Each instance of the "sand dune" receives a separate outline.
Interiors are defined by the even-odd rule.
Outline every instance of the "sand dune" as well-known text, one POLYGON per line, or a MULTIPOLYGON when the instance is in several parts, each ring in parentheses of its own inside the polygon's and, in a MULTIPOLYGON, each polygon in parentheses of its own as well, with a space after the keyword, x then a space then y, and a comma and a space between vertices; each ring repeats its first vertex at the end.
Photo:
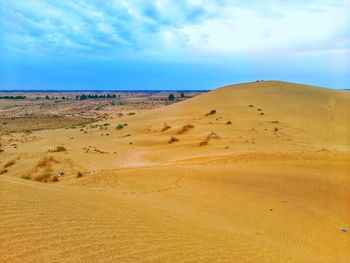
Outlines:
POLYGON ((94 128, 45 130, 27 134, 14 134, 1 136, 5 151, 0 153, 1 167, 12 160, 13 164, 7 167, 8 172, 0 175, 0 262, 7 262, 328 262, 350 262, 350 234, 341 230, 350 228, 350 92, 275 81, 264 81, 224 87, 176 104, 135 115, 111 120, 104 130, 94 128), (36 182, 35 178, 48 169, 54 174, 65 173, 57 182, 36 182), (55 152, 51 150, 60 145, 65 147, 67 151, 55 152), (127 124, 121 129, 114 128, 119 124, 127 124), (52 161, 41 162, 52 155, 52 161))

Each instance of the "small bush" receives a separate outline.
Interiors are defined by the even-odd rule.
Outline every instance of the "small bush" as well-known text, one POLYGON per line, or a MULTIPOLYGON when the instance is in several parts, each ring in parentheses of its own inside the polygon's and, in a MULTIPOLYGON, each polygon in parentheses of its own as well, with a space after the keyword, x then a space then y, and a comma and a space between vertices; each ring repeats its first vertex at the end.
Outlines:
POLYGON ((8 170, 6 169, 2 169, 1 171, 0 169, 0 174, 4 174, 8 172, 8 170))
POLYGON ((212 110, 208 113, 205 115, 207 116, 211 115, 216 114, 217 111, 214 109, 212 110))
POLYGON ((58 182, 59 181, 59 177, 56 175, 54 175, 52 179, 53 182, 58 182))
POLYGON ((82 176, 84 175, 80 172, 78 172, 76 176, 78 178, 84 177, 82 176))
POLYGON ((226 123, 227 125, 231 125, 233 123, 231 121, 227 121, 226 123))
POLYGON ((208 145, 209 141, 207 140, 203 140, 205 141, 201 141, 199 144, 199 146, 204 146, 208 145))
POLYGON ((133 112, 130 112, 126 114, 130 116, 132 115, 135 115, 137 113, 133 112))
POLYGON ((56 146, 55 149, 51 150, 48 151, 50 152, 62 152, 66 151, 66 148, 63 146, 56 146))
POLYGON ((277 132, 278 130, 277 126, 276 128, 275 126, 274 131, 277 132))
POLYGON ((170 93, 168 97, 169 102, 170 101, 174 101, 175 99, 175 98, 174 94, 170 93))
POLYGON ((165 123, 164 124, 164 125, 161 131, 163 132, 168 130, 172 127, 170 126, 165 123))
POLYGON ((194 125, 190 124, 183 126, 177 133, 177 134, 181 134, 185 133, 194 128, 194 125))
POLYGON ((5 168, 9 167, 15 164, 15 160, 10 160, 12 161, 9 161, 4 165, 4 169, 5 168))
POLYGON ((168 143, 171 143, 169 144, 176 142, 180 140, 178 139, 177 138, 172 136, 169 140, 168 143))
POLYGON ((123 124, 125 128, 127 126, 129 125, 126 123, 123 124))
POLYGON ((21 178, 26 180, 30 180, 31 179, 31 175, 28 173, 27 173, 23 175, 22 174, 21 178))
POLYGON ((119 130, 124 128, 124 125, 122 124, 118 124, 116 128, 116 129, 120 129, 119 130))
POLYGON ((55 163, 59 162, 56 160, 51 156, 48 157, 46 156, 44 157, 38 162, 36 166, 37 168, 41 168, 47 166, 51 163, 53 162, 55 163))
POLYGON ((103 127, 104 126, 109 126, 111 124, 107 123, 104 123, 103 127))
POLYGON ((34 178, 35 181, 42 182, 48 182, 51 177, 53 177, 53 173, 52 169, 48 168, 50 169, 47 169, 43 172, 34 178))

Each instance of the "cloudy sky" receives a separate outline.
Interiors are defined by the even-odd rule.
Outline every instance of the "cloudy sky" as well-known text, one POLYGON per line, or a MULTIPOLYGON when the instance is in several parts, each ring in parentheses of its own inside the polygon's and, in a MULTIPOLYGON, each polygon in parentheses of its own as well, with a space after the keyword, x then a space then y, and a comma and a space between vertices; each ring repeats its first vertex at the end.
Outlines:
POLYGON ((158 0, 154 1, 140 0, 65 0, 0 0, 0 89, 209 89, 234 83, 252 81, 259 79, 275 79, 338 88, 350 88, 350 0, 176 0, 158 0))

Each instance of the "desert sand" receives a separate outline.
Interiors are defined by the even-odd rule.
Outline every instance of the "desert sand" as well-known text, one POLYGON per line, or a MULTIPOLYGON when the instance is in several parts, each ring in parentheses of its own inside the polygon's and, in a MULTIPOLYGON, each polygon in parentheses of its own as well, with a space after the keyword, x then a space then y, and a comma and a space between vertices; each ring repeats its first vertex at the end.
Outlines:
POLYGON ((350 261, 350 92, 275 81, 263 81, 224 87, 169 106, 99 122, 74 129, 41 130, 30 133, 12 133, 1 136, 0 168, 3 172, 0 177, 0 262, 260 262, 304 262, 345 263, 350 261), (56 150, 62 145, 62 151, 56 150))

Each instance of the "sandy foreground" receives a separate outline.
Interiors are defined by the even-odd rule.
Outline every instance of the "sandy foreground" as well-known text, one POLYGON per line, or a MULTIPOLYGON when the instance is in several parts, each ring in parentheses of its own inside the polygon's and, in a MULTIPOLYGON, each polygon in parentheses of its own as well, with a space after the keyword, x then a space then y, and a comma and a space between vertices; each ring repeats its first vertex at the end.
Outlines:
POLYGON ((263 262, 319 262, 330 263, 350 262, 350 92, 333 90, 281 82, 266 81, 225 87, 176 104, 134 115, 102 122, 79 129, 61 129, 37 131, 29 134, 17 133, 1 136, 4 152, 0 153, 0 168, 7 171, 0 175, 0 262, 263 262), (57 173, 64 173, 57 182, 51 182, 57 173), (55 146, 64 146, 66 151, 54 152, 55 146), (51 173, 50 177, 38 182, 43 173, 51 173), (124 124, 123 129, 115 129, 118 124, 124 124))

